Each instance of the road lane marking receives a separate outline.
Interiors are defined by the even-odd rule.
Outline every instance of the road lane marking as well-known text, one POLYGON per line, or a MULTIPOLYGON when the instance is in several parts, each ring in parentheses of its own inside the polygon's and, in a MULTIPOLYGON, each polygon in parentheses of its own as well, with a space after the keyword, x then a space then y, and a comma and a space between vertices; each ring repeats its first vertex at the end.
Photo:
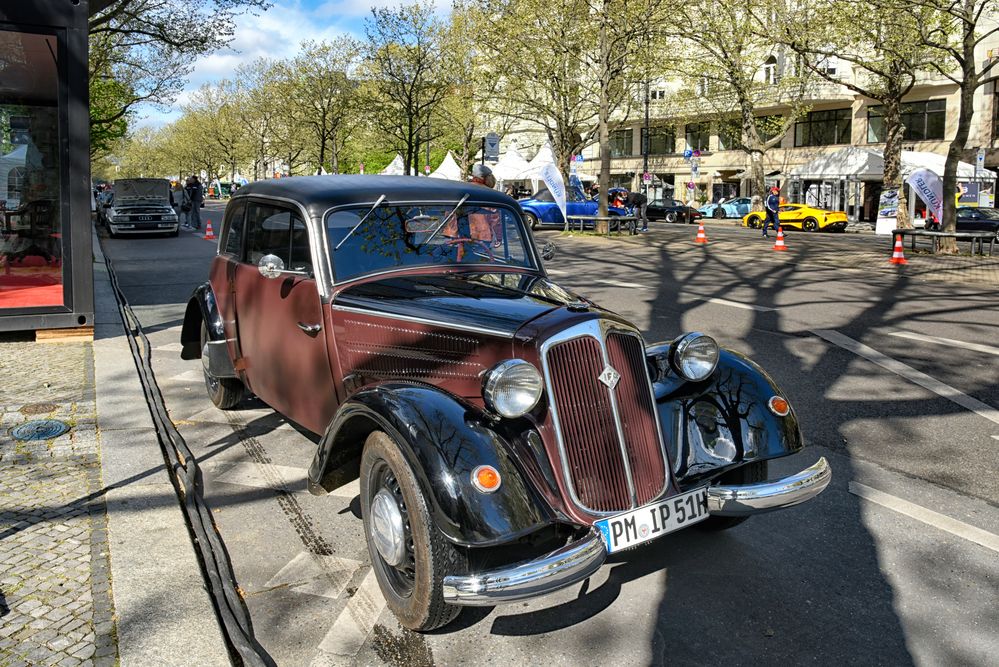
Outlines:
POLYGON ((356 479, 348 483, 329 492, 329 495, 352 499, 360 494, 359 479, 356 479))
POLYGON ((933 336, 902 331, 888 332, 888 335, 924 342, 928 342, 948 346, 956 347, 984 353, 999 356, 999 348, 990 346, 933 336))
POLYGON ((761 312, 774 312, 778 310, 777 308, 744 303, 732 301, 726 299, 711 297, 704 297, 696 295, 692 295, 697 299, 719 305, 761 312))
POLYGON ((354 574, 363 564, 358 561, 334 556, 313 554, 307 551, 302 551, 264 584, 266 589, 286 586, 297 592, 333 599, 338 599, 347 586, 354 574))
POLYGON ((834 330, 813 330, 812 333, 835 345, 864 358, 894 373, 995 423, 999 425, 999 411, 992 407, 926 374, 887 356, 865 345, 834 330))
POLYGON ((373 629, 386 603, 379 588, 374 570, 370 568, 363 580, 318 647, 320 651, 337 655, 352 656, 356 655, 373 629))
POLYGON ((170 343, 162 345, 152 348, 157 351, 174 352, 178 352, 182 351, 184 346, 179 343, 170 343))
POLYGON ((994 439, 999 440, 999 435, 992 435, 991 437, 994 439))
POLYGON ((892 510, 899 513, 999 553, 999 536, 961 521, 955 519, 859 483, 851 481, 849 485, 849 492, 859 497, 892 510))

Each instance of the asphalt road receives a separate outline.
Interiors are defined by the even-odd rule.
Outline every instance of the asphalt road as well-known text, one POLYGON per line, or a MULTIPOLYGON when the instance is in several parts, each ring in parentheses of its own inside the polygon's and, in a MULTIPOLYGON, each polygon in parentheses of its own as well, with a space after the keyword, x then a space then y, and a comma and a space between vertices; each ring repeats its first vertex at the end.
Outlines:
MULTIPOLYGON (((753 231, 711 227, 710 231, 741 242, 736 253, 694 252, 672 232, 655 232, 644 246, 590 239, 559 240, 559 255, 548 265, 555 279, 632 319, 652 342, 697 329, 756 359, 775 377, 795 406, 810 446, 804 452, 771 466, 775 474, 794 472, 827 455, 835 469, 833 485, 812 503, 755 518, 723 534, 684 530, 613 559, 591 580, 541 600, 493 609, 468 609, 453 626, 423 636, 402 630, 384 607, 367 562, 355 485, 323 498, 309 495, 303 481, 316 441, 257 401, 227 414, 214 409, 205 394, 199 363, 179 360, 179 332, 186 301, 193 287, 205 279, 214 244, 185 231, 179 238, 103 239, 124 290, 152 341, 154 366, 172 417, 201 461, 209 500, 232 560, 260 641, 280 665, 443 664, 863 664, 988 665, 999 655, 999 394, 998 290, 889 279, 846 269, 773 264, 753 231)), ((797 235, 794 240, 831 252, 858 237, 797 235)), ((220 209, 212 202, 203 215, 218 224, 220 209)))

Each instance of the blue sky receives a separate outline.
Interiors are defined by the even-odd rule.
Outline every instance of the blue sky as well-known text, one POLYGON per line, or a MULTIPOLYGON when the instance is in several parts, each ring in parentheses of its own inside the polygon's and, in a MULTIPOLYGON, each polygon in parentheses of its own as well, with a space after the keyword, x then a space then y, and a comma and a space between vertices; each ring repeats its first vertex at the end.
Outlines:
MULTIPOLYGON (((241 62, 263 57, 281 59, 293 56, 298 52, 300 43, 307 40, 317 41, 345 34, 364 37, 364 22, 372 7, 399 6, 402 0, 272 0, 272 8, 256 15, 247 15, 237 18, 235 37, 228 48, 197 60, 186 85, 170 110, 162 110, 147 106, 140 108, 138 122, 139 126, 161 126, 180 117, 180 106, 187 100, 190 93, 205 83, 231 77, 235 69, 241 62)), ((448 6, 445 0, 435 0, 438 7, 448 6)))

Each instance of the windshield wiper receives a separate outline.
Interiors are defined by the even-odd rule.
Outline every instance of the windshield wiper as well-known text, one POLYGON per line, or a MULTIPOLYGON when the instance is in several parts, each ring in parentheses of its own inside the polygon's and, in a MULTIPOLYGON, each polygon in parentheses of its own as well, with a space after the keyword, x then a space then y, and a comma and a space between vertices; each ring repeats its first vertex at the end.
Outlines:
POLYGON ((448 215, 444 219, 422 245, 428 245, 436 236, 439 232, 451 219, 455 215, 462 204, 470 197, 466 193, 459 201, 448 215))
POLYGON ((372 207, 335 247, 334 252, 338 250, 381 204, 386 199, 386 195, 382 194, 372 207))

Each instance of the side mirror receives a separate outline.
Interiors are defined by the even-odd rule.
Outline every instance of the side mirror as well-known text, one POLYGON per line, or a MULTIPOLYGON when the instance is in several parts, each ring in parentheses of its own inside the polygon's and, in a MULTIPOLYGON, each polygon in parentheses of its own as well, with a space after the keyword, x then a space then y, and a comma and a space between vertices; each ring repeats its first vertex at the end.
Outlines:
POLYGON ((263 277, 270 279, 277 278, 283 272, 285 267, 282 259, 275 255, 271 254, 267 254, 260 258, 258 265, 258 270, 263 277))
POLYGON ((551 261, 555 256, 557 250, 557 246, 553 242, 549 241, 544 244, 541 250, 541 258, 545 261, 551 261))

